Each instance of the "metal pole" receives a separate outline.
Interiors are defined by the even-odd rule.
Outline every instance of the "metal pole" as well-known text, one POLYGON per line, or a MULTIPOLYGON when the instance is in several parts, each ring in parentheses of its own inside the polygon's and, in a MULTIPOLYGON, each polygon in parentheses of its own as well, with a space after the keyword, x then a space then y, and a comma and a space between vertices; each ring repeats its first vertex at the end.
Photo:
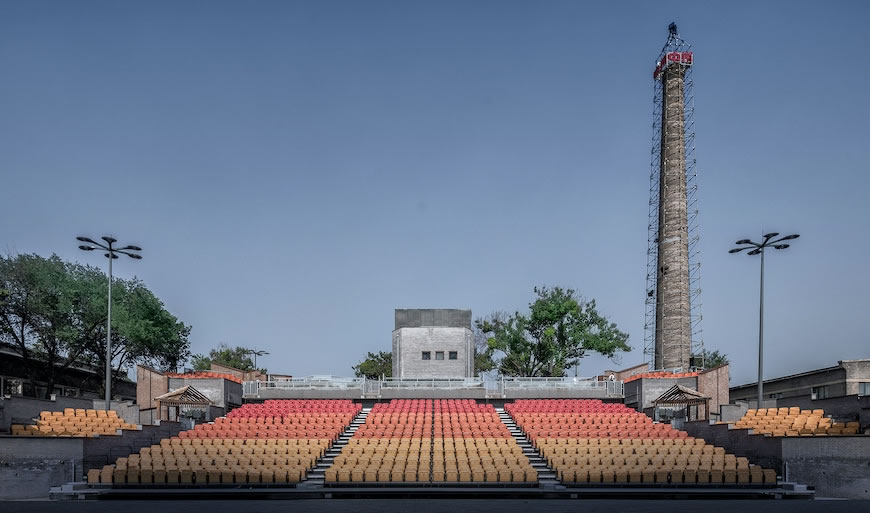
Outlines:
POLYGON ((108 302, 106 352, 106 374, 105 397, 105 407, 106 411, 110 410, 111 386, 111 322, 112 290, 112 264, 113 256, 110 243, 109 258, 108 287, 108 302))
POLYGON ((759 321, 759 339, 758 348, 759 352, 758 359, 758 373, 757 396, 757 409, 762 408, 763 388, 763 321, 764 313, 763 309, 764 303, 764 248, 762 245, 761 252, 760 290, 759 321))

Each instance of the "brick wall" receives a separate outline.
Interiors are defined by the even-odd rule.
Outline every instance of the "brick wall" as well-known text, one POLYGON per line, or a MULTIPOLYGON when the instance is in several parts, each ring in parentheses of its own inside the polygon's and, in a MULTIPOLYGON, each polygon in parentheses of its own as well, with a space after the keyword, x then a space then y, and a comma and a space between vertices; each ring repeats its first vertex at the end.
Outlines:
MULTIPOLYGON (((720 414, 720 405, 729 403, 729 365, 723 365, 700 373, 697 378, 698 386, 698 392, 706 396, 711 398, 710 403, 711 414, 717 415, 720 414)), ((699 407, 699 415, 703 418, 703 407, 699 407)))

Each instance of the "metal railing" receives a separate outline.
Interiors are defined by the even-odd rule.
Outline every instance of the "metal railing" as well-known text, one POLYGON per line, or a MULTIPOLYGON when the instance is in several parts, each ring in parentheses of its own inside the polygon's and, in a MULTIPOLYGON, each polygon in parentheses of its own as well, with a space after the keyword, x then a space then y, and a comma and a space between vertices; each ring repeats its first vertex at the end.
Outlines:
POLYGON ((333 376, 307 376, 265 381, 245 381, 243 384, 243 394, 246 396, 257 396, 260 389, 290 390, 297 389, 357 389, 362 390, 367 380, 364 378, 356 378, 333 376))
POLYGON ((380 388, 400 388, 405 389, 407 388, 452 389, 479 388, 484 386, 484 380, 481 378, 384 378, 380 380, 380 388))
POLYGON ((595 378, 583 377, 502 377, 502 386, 503 390, 515 389, 562 389, 585 390, 603 390, 608 396, 623 395, 623 381, 600 381, 595 378))
POLYGON ((579 377, 507 377, 485 378, 481 377, 465 378, 391 378, 372 379, 331 376, 308 376, 266 381, 244 381, 243 386, 243 394, 247 397, 258 397, 261 390, 289 390, 310 389, 333 390, 359 390, 361 395, 369 397, 379 396, 383 389, 431 389, 450 390, 484 388, 487 396, 501 395, 510 390, 540 390, 553 389, 584 390, 604 392, 608 396, 622 396, 624 392, 623 381, 600 381, 595 378, 579 377))
POLYGON ((601 383, 596 378, 580 377, 503 377, 502 380, 505 384, 505 388, 594 388, 598 387, 597 383, 601 383))

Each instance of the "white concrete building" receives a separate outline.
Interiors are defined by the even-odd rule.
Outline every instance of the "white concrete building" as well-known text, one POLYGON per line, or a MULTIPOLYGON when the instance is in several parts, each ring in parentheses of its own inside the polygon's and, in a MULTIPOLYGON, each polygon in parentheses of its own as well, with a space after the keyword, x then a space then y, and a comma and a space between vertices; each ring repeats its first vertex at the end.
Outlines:
POLYGON ((470 310, 440 309, 396 309, 395 314, 395 328, 392 335, 393 377, 410 378, 461 378, 474 376, 474 346, 470 310))

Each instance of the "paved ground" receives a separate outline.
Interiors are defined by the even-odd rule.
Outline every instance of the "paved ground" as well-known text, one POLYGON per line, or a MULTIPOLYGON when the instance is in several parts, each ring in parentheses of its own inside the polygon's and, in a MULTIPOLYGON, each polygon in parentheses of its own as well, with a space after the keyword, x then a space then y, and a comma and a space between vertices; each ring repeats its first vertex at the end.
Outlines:
POLYGON ((789 500, 741 501, 597 500, 395 500, 327 500, 256 501, 243 500, 197 501, 67 501, 59 502, 37 501, 0 502, 0 510, 4 513, 35 512, 56 513, 175 513, 273 513, 303 512, 322 513, 342 512, 363 513, 434 513, 439 512, 462 513, 533 513, 537 512, 556 513, 689 513, 693 512, 712 513, 808 513, 860 513, 870 511, 870 501, 789 500))

